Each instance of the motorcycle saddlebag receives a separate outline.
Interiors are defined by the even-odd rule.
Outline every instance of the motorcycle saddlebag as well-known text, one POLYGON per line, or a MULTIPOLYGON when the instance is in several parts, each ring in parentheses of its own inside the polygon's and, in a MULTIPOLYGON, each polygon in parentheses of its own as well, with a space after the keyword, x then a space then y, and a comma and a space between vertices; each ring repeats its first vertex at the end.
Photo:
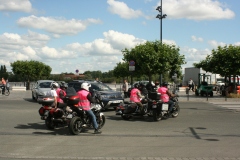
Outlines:
POLYGON ((123 113, 126 114, 134 113, 136 111, 137 105, 136 103, 131 103, 133 104, 127 104, 125 105, 125 109, 123 113))
POLYGON ((39 111, 39 115, 42 116, 44 116, 44 111, 45 113, 44 107, 40 107, 39 111))
POLYGON ((156 92, 151 92, 148 94, 148 98, 152 99, 153 100, 160 100, 160 93, 156 92))

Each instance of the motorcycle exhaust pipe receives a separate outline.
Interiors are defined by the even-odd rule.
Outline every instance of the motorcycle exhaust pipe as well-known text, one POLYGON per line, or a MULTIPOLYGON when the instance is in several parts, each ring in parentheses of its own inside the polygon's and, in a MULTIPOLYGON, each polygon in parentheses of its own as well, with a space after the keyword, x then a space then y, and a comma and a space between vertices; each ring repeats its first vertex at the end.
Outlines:
POLYGON ((62 123, 64 121, 61 119, 53 119, 53 123, 54 122, 62 123))

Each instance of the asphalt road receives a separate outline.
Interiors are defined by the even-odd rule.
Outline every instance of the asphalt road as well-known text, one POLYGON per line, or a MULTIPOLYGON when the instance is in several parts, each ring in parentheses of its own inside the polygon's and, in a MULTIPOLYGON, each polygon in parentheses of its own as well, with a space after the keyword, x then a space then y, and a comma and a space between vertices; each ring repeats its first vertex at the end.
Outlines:
POLYGON ((0 96, 0 159, 120 159, 139 159, 184 160, 223 160, 240 160, 240 155, 239 151, 240 145, 240 112, 236 109, 225 107, 222 106, 227 103, 238 103, 238 100, 227 100, 217 97, 207 100, 208 99, 198 97, 194 100, 193 96, 188 99, 182 92, 179 97, 181 110, 180 115, 176 118, 172 118, 154 123, 150 117, 141 118, 137 117, 128 121, 123 120, 120 116, 117 116, 113 110, 108 110, 104 112, 107 118, 106 123, 102 130, 104 132, 99 135, 94 135, 92 128, 77 136, 70 135, 67 127, 60 127, 54 130, 47 130, 44 123, 40 118, 38 114, 39 104, 31 100, 31 91, 14 91, 8 96, 0 96), (215 104, 221 102, 221 105, 215 104))

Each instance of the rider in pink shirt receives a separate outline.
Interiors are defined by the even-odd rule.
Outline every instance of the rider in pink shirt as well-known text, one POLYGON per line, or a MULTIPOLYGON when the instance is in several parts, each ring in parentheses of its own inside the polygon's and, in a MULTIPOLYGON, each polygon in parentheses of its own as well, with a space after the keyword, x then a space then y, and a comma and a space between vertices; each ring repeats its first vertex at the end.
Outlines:
POLYGON ((162 94, 161 95, 160 99, 165 103, 168 103, 169 105, 169 110, 168 110, 170 114, 171 114, 174 103, 169 97, 174 96, 171 92, 170 93, 167 87, 169 85, 165 82, 164 81, 162 85, 159 89, 158 87, 158 93, 162 94))

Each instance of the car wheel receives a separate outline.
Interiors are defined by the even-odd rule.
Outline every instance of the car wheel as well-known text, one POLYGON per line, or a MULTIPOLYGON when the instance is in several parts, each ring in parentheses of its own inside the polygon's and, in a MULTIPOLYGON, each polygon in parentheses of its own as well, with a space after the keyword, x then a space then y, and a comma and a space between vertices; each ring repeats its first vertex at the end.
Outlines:
POLYGON ((35 100, 35 98, 33 92, 32 93, 32 99, 35 100))

